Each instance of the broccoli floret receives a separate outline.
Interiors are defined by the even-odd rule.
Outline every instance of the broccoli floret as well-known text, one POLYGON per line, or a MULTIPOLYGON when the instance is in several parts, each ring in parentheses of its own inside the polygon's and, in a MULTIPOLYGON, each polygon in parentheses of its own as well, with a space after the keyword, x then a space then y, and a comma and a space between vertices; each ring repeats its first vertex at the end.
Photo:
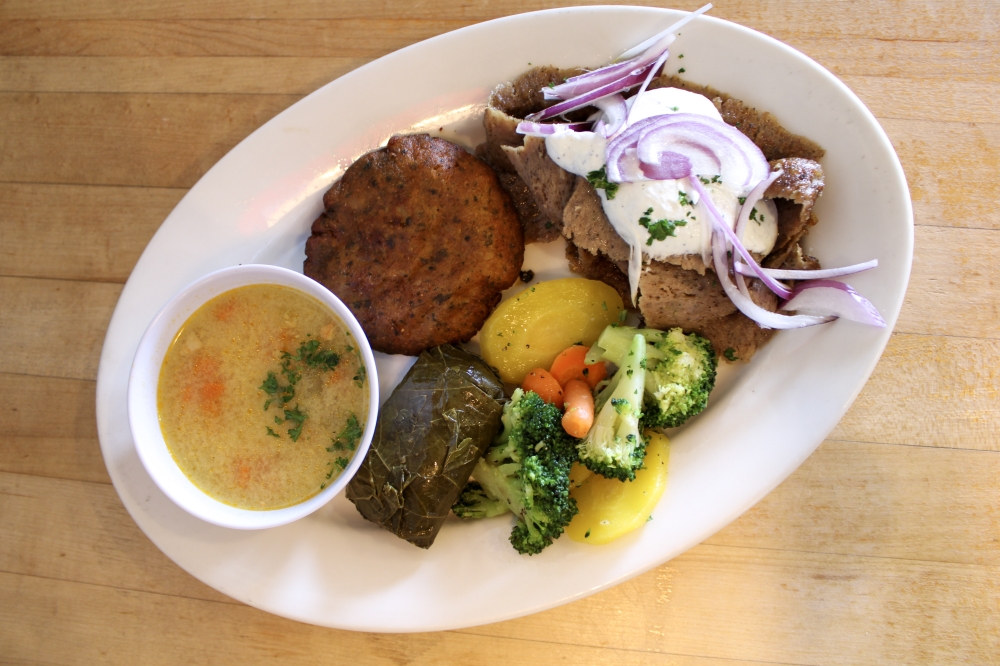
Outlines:
POLYGON ((634 334, 631 343, 621 357, 618 371, 595 401, 595 408, 598 412, 591 430, 577 446, 580 461, 591 470, 606 477, 625 481, 634 479, 636 470, 641 467, 645 453, 645 443, 640 429, 646 371, 646 356, 647 344, 643 334, 634 334))
POLYGON ((665 332, 653 329, 637 329, 629 327, 607 327, 591 353, 595 357, 621 365, 624 360, 624 347, 638 331, 644 334, 647 341, 647 370, 645 384, 643 427, 660 428, 676 427, 705 409, 715 382, 717 365, 717 357, 709 341, 695 334, 685 335, 678 327, 665 332))
POLYGON ((511 510, 518 520, 509 538, 513 546, 521 554, 537 554, 559 537, 577 511, 576 501, 569 496, 569 470, 576 457, 575 441, 561 427, 562 412, 558 407, 544 402, 536 393, 517 389, 504 409, 502 418, 503 430, 472 471, 473 480, 464 489, 453 509, 457 516, 464 518, 490 517, 511 510))
POLYGON ((457 516, 470 519, 495 517, 509 511, 508 505, 487 495, 481 485, 474 481, 470 481, 464 488, 452 509, 457 516))

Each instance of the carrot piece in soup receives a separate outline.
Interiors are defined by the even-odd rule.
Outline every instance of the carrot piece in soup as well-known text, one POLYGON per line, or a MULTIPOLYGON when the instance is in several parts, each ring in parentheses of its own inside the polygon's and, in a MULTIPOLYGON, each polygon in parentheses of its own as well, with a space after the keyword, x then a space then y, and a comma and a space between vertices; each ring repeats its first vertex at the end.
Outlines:
POLYGON ((607 377, 606 367, 603 361, 589 365, 585 363, 585 358, 590 349, 583 345, 574 345, 561 352, 553 362, 550 372, 564 388, 568 381, 575 379, 585 381, 592 389, 600 381, 607 377))
POLYGON ((586 436, 594 422, 594 413, 595 405, 590 386, 584 380, 572 379, 566 383, 564 390, 565 398, 564 402, 566 410, 562 420, 563 429, 570 435, 576 438, 582 438, 586 436))
POLYGON ((549 372, 542 368, 536 368, 527 375, 522 383, 521 387, 525 392, 529 391, 533 391, 539 395, 545 402, 553 404, 562 409, 564 401, 563 389, 560 384, 549 372))

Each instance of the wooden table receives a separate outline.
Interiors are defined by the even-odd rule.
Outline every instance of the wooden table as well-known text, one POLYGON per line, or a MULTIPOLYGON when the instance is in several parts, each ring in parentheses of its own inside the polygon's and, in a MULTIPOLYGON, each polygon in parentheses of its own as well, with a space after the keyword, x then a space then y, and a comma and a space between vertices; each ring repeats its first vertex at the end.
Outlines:
POLYGON ((997 663, 1000 658, 1000 274, 1000 185, 1000 113, 995 102, 1000 92, 1000 6, 993 0, 769 0, 721 0, 712 14, 761 30, 798 48, 840 76, 877 115, 899 154, 911 186, 917 226, 913 273, 901 317, 883 358, 854 406, 814 456, 759 505, 698 547, 645 575, 588 599, 527 618, 467 630, 417 635, 365 635, 299 624, 242 605, 193 579, 159 552, 129 518, 108 479, 95 428, 95 374, 105 330, 122 287, 140 253, 169 211, 209 167, 266 120, 329 80, 405 45, 479 21, 570 2, 455 0, 404 2, 217 0, 138 1, 4 0, 0 10, 0 663, 367 663, 390 664, 496 663, 723 664, 997 663))

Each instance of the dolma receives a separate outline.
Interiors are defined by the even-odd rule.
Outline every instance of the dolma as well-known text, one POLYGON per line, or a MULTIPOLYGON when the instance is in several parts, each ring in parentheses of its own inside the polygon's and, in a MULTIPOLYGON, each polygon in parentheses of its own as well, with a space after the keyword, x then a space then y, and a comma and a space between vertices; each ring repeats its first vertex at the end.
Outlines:
POLYGON ((419 547, 429 548, 470 476, 473 468, 500 429, 504 388, 497 374, 479 357, 451 345, 444 345, 424 351, 381 409, 371 447, 360 469, 347 487, 346 495, 364 517, 419 547))

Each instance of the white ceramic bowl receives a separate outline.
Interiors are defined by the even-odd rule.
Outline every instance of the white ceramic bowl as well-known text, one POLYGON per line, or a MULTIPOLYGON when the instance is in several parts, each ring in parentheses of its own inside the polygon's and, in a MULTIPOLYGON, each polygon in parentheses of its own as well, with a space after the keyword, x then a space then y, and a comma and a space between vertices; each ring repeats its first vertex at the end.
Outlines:
POLYGON ((179 506, 193 515, 212 524, 237 529, 262 529, 282 525, 306 516, 321 507, 342 491, 361 465, 372 440, 379 404, 377 369, 371 348, 361 326, 347 307, 324 286, 297 272, 276 266, 249 264, 218 270, 207 275, 180 291, 159 311, 142 336, 132 364, 128 388, 128 408, 129 424, 138 454, 146 470, 160 489, 179 506), (316 495, 293 506, 271 510, 246 510, 222 503, 203 492, 181 471, 168 449, 158 421, 157 390, 161 366, 171 342, 187 319, 206 302, 227 291, 252 284, 273 284, 294 288, 319 300, 345 322, 358 342, 369 377, 369 410, 363 437, 350 463, 337 479, 316 495))

